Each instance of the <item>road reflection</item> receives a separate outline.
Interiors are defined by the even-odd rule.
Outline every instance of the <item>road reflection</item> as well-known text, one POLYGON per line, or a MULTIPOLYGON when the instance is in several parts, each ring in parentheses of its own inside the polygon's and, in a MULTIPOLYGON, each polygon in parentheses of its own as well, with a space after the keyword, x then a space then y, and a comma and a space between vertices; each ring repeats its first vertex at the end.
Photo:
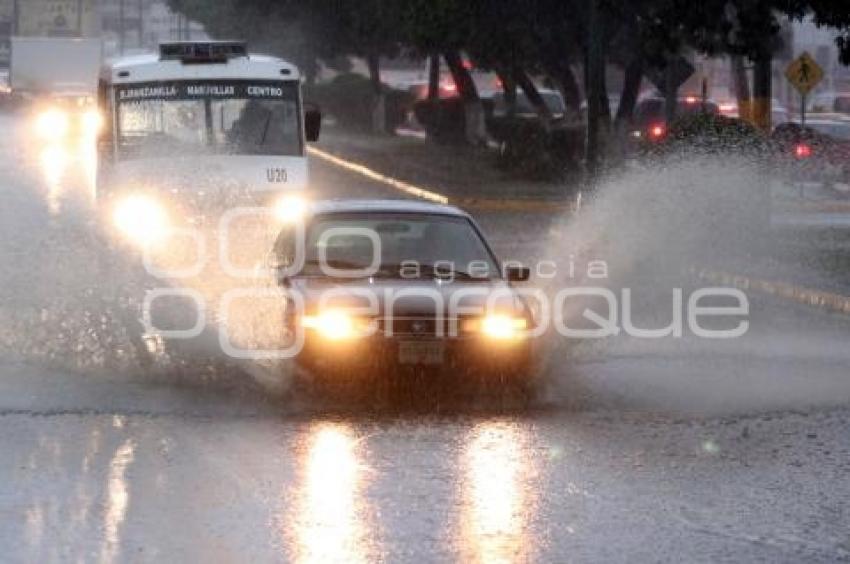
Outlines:
POLYGON ((536 503, 533 482, 537 475, 534 458, 527 453, 530 440, 528 429, 515 422, 481 422, 470 431, 462 457, 462 476, 460 482, 460 495, 462 505, 460 551, 463 561, 493 563, 527 561, 533 557, 533 548, 538 539, 533 538, 530 519, 534 514, 536 503))
POLYGON ((363 468, 357 441, 350 427, 344 424, 330 423, 320 423, 310 428, 306 438, 307 444, 301 463, 301 476, 298 488, 297 512, 294 516, 296 553, 294 558, 299 562, 367 562, 373 549, 371 518, 363 496, 364 484, 363 468))
POLYGON ((95 145, 91 140, 81 139, 76 142, 54 142, 46 145, 40 149, 38 158, 40 171, 46 188, 46 201, 49 213, 54 216, 62 212, 63 204, 69 199, 92 203, 94 197, 97 162, 95 145))
POLYGON ((131 495, 127 474, 136 457, 137 443, 129 438, 113 444, 104 433, 103 425, 99 422, 86 429, 84 440, 80 443, 60 439, 54 432, 40 433, 31 441, 32 448, 17 454, 12 464, 17 470, 12 479, 12 488, 25 502, 20 523, 9 520, 8 533, 21 544, 15 546, 11 558, 34 562, 62 561, 113 562, 121 558, 121 550, 126 541, 125 521, 130 509, 131 495))
POLYGON ((114 562, 121 543, 120 531, 125 518, 129 501, 129 496, 125 474, 128 467, 134 461, 135 445, 132 440, 128 439, 117 449, 110 462, 107 487, 106 510, 104 516, 104 528, 105 536, 101 552, 100 562, 114 562))
POLYGON ((70 159, 70 155, 63 145, 55 144, 57 145, 50 145, 42 149, 39 160, 47 191, 46 195, 48 210, 51 215, 58 215, 61 210, 61 206, 62 196, 65 189, 64 179, 70 159))

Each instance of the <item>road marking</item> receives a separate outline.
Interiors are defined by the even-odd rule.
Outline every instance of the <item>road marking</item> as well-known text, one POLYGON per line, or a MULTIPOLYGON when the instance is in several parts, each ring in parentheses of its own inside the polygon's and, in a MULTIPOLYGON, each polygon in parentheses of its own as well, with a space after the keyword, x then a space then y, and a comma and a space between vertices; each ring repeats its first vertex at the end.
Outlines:
POLYGON ((355 173, 366 177, 416 197, 438 203, 445 204, 449 204, 449 198, 442 194, 387 176, 365 166, 354 162, 343 159, 321 150, 312 147, 308 147, 309 153, 335 165, 355 173))
POLYGON ((490 211, 495 212, 506 211, 549 213, 575 212, 578 208, 577 201, 520 199, 490 199, 468 198, 450 198, 450 203, 466 209, 473 209, 479 211, 490 211))
POLYGON ((787 283, 752 278, 725 272, 706 269, 692 268, 691 272, 699 278, 710 282, 723 284, 743 290, 754 290, 801 304, 840 313, 850 314, 850 296, 846 296, 787 283))
POLYGON ((812 214, 823 213, 846 213, 850 212, 850 202, 842 202, 829 201, 825 202, 809 202, 791 203, 789 202, 773 205, 776 210, 788 213, 808 213, 812 214))
POLYGON ((384 174, 359 163, 347 160, 313 147, 308 147, 308 152, 312 155, 347 170, 388 186, 412 196, 438 203, 455 205, 465 209, 481 211, 508 211, 550 213, 574 212, 579 208, 578 200, 510 199, 468 198, 453 198, 433 190, 412 184, 384 174))

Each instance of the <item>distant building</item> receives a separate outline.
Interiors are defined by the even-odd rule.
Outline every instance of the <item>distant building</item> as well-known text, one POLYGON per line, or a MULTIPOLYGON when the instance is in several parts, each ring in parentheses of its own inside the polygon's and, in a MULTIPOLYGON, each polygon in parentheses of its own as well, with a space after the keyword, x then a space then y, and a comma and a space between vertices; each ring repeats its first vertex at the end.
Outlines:
POLYGON ((0 67, 7 67, 9 63, 11 40, 11 35, 57 37, 98 36, 100 32, 100 21, 96 7, 97 0, 0 0, 0 67))
POLYGON ((160 42, 195 39, 199 40, 208 38, 203 27, 198 23, 170 10, 165 0, 98 0, 102 34, 104 41, 105 53, 109 55, 154 50, 160 42))
MULTIPOLYGON (((98 36, 100 31, 99 20, 96 8, 97 0, 19 0, 12 5, 17 4, 17 35, 26 36, 71 37, 78 36, 89 37, 98 36)), ((12 28, 16 27, 13 21, 12 28)))
POLYGON ((160 42, 179 40, 203 40, 208 38, 202 25, 170 10, 165 0, 0 0, 0 68, 8 67, 10 55, 11 35, 58 37, 102 37, 104 42, 104 53, 109 56, 155 49, 160 42))
POLYGON ((14 5, 12 0, 0 0, 0 68, 7 68, 9 64, 11 44, 10 38, 13 33, 14 5))

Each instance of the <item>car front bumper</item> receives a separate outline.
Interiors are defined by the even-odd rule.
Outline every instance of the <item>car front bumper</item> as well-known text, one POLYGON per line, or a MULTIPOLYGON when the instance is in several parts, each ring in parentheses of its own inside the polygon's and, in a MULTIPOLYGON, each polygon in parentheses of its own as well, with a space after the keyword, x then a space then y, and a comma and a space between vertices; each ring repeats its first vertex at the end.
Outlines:
POLYGON ((414 371, 423 371, 448 374, 461 378, 479 378, 526 377, 530 372, 535 354, 532 341, 528 339, 505 342, 495 341, 477 337, 415 338, 403 336, 391 337, 380 335, 346 341, 330 342, 315 335, 307 335, 302 349, 296 358, 297 363, 309 370, 326 374, 333 373, 393 374, 414 371))

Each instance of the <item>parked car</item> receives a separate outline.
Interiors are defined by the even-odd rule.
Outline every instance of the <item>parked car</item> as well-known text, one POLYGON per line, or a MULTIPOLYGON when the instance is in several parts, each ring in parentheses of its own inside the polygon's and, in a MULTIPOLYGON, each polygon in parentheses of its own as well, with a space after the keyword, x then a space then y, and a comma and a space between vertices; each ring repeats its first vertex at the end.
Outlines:
MULTIPOLYGON (((666 122, 666 103, 663 97, 648 97, 639 100, 635 108, 632 121, 631 136, 642 143, 652 143, 659 142, 666 138, 668 131, 668 126, 666 122)), ((695 96, 688 96, 677 99, 676 116, 682 116, 699 114, 720 115, 720 110, 718 104, 711 100, 705 101, 695 96)))
POLYGON ((850 121, 812 118, 806 120, 805 127, 798 123, 787 123, 776 127, 771 137, 776 163, 776 169, 784 173, 787 178, 799 183, 817 183, 828 187, 837 188, 841 187, 840 194, 850 196, 846 192, 850 185, 850 121))
MULTIPOLYGON (((559 118, 564 116, 566 112, 566 105, 562 96, 558 91, 547 89, 539 89, 538 91, 548 109, 554 117, 559 118)), ((515 116, 520 117, 537 117, 537 111, 531 103, 526 94, 517 91, 515 107, 515 116)), ((495 118, 504 117, 508 115, 508 105, 504 92, 496 92, 491 96, 492 104, 491 116, 495 118)))

